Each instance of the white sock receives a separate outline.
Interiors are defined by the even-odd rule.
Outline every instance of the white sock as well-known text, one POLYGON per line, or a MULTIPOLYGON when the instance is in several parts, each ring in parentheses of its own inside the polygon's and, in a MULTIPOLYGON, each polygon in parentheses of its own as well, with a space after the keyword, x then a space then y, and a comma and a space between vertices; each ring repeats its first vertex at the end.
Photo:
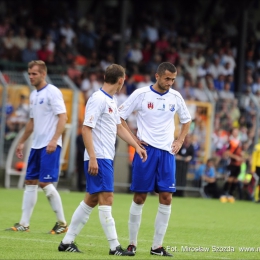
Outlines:
POLYGON ((63 209, 61 198, 58 192, 52 183, 43 188, 43 190, 54 212, 55 212, 58 223, 66 225, 66 222, 63 209))
POLYGON ((136 204, 133 200, 132 203, 130 207, 130 211, 128 224, 129 234, 129 244, 137 246, 137 240, 138 232, 140 227, 142 214, 142 209, 144 205, 145 204, 138 205, 140 204, 136 204))
POLYGON ((84 226, 86 224, 93 209, 93 208, 89 206, 83 201, 82 201, 77 208, 74 213, 72 217, 71 222, 69 226, 68 230, 65 236, 62 241, 65 244, 70 244, 73 240, 74 242, 77 235, 78 235, 84 226))
POLYGON ((171 205, 167 205, 159 204, 157 215, 155 221, 155 230, 153 242, 152 249, 157 249, 157 248, 162 246, 164 237, 167 229, 170 216, 171 212, 171 205))
POLYGON ((38 193, 38 185, 25 185, 25 188, 23 196, 22 209, 22 215, 21 219, 19 223, 24 226, 27 227, 29 226, 31 216, 35 205, 37 201, 38 193))
POLYGON ((114 218, 113 218, 111 213, 112 209, 112 207, 110 206, 100 206, 98 207, 99 211, 99 216, 100 222, 103 228, 105 234, 109 243, 110 247, 110 248, 112 251, 116 250, 116 247, 120 244, 117 238, 117 233, 116 231, 114 218))

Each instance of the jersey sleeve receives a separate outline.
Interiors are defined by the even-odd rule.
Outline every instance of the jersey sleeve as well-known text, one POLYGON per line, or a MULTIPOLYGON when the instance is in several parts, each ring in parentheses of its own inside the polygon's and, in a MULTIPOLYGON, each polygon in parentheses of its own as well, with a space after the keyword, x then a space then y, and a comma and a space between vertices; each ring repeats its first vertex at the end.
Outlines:
POLYGON ((124 119, 125 120, 131 115, 133 111, 138 111, 141 106, 141 100, 142 96, 140 92, 140 91, 137 90, 133 92, 127 99, 118 109, 120 117, 124 119))
POLYGON ((100 98, 98 95, 92 95, 89 99, 86 105, 85 110, 85 116, 83 124, 92 128, 95 128, 97 121, 100 116, 103 112, 105 107, 105 99, 100 98))
POLYGON ((178 106, 176 107, 178 107, 177 111, 176 111, 179 117, 179 119, 181 123, 182 124, 189 123, 187 122, 191 121, 191 116, 186 104, 184 100, 181 95, 178 95, 177 98, 177 102, 178 106))
POLYGON ((61 114, 66 113, 66 107, 64 101, 63 96, 60 90, 57 87, 56 89, 54 88, 56 90, 52 91, 51 102, 51 106, 53 111, 55 115, 57 115, 61 114))

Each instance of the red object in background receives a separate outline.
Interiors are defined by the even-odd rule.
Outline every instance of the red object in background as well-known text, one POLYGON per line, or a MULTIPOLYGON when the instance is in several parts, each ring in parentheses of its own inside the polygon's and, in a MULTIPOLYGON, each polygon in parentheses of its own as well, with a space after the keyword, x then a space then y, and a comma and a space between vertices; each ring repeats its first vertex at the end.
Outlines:
POLYGON ((26 167, 26 163, 21 161, 20 161, 15 164, 15 168, 17 171, 21 171, 26 167))

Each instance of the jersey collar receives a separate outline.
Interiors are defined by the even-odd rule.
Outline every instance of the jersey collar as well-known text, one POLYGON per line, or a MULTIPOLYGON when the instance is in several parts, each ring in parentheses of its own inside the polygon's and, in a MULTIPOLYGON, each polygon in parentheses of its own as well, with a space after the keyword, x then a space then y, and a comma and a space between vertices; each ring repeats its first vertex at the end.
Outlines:
POLYGON ((36 91, 39 92, 44 89, 48 86, 48 82, 44 87, 39 90, 36 91))
POLYGON ((114 98, 107 93, 101 88, 99 89, 106 95, 112 99, 114 98))
POLYGON ((157 91, 152 88, 153 85, 150 86, 151 91, 155 92, 155 93, 160 95, 161 96, 162 96, 168 93, 169 91, 169 90, 164 93, 157 92, 157 91))

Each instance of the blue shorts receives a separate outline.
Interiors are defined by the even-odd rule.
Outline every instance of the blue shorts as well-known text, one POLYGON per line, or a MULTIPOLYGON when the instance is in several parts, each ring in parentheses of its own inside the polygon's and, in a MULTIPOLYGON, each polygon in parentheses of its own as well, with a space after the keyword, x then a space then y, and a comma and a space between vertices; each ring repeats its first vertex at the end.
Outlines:
POLYGON ((95 176, 89 174, 88 171, 88 167, 89 161, 84 161, 84 169, 86 180, 86 191, 90 194, 92 194, 102 192, 113 192, 114 190, 114 184, 113 186, 114 178, 113 161, 109 159, 97 159, 98 167, 98 174, 95 176))
POLYGON ((152 147, 153 146, 146 146, 147 156, 148 156, 147 160, 143 163, 139 155, 135 153, 132 165, 132 181, 130 189, 134 192, 144 193, 156 191, 157 192, 176 192, 175 177, 176 166, 175 163, 175 156, 171 154, 167 151, 152 147))
POLYGON ((38 180, 41 182, 57 182, 59 174, 60 158, 61 147, 57 146, 56 150, 53 153, 47 154, 46 150, 46 146, 40 149, 31 149, 28 161, 28 165, 25 179, 28 180, 38 180))

